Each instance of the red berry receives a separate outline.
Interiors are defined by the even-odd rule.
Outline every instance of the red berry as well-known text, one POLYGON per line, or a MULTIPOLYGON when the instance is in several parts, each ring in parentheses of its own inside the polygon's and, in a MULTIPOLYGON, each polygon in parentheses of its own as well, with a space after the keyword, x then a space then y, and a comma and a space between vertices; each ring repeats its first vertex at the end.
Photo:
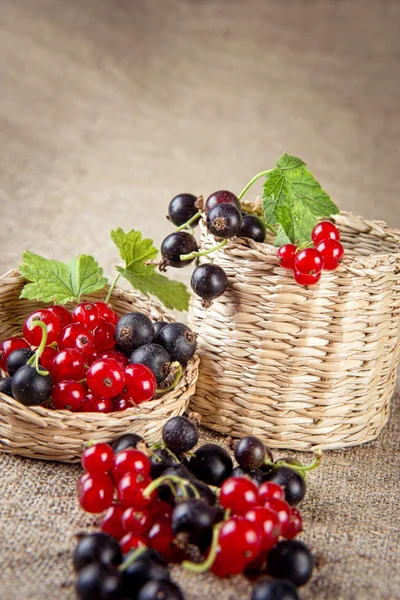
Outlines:
POLYGON ((101 355, 101 351, 94 347, 94 346, 90 349, 86 349, 84 354, 87 360, 87 364, 90 366, 92 363, 99 359, 101 355))
POLYGON ((22 338, 15 337, 11 337, 3 341, 0 346, 0 368, 6 373, 6 364, 8 356, 14 351, 21 348, 31 348, 27 341, 22 338))
POLYGON ((115 360, 118 360, 124 367, 128 365, 129 361, 128 357, 121 352, 116 350, 107 350, 109 351, 102 352, 99 358, 103 359, 108 358, 115 360))
POLYGON ((78 304, 74 309, 72 313, 72 318, 73 322, 82 324, 92 331, 100 324, 100 318, 97 307, 92 303, 87 302, 78 304))
POLYGON ((103 398, 112 398, 118 396, 122 391, 125 384, 124 369, 118 361, 111 359, 99 359, 93 363, 89 368, 86 377, 88 386, 92 393, 97 396, 103 398))
POLYGON ((242 573, 245 569, 247 563, 246 560, 239 556, 231 556, 230 553, 225 553, 218 549, 215 560, 210 570, 217 576, 222 578, 226 577, 230 575, 234 575, 242 573))
POLYGON ((58 352, 59 351, 52 347, 46 347, 43 352, 40 358, 40 363, 42 367, 51 373, 52 364, 55 357, 58 353, 58 352))
POLYGON ((294 269, 294 265, 295 257, 297 251, 297 247, 293 244, 285 244, 279 248, 277 252, 277 256, 281 267, 289 269, 294 269))
POLYGON ((66 326, 71 323, 72 323, 72 318, 71 313, 63 306, 59 305, 55 305, 47 309, 55 315, 60 319, 61 327, 62 328, 66 326))
POLYGON ((317 224, 314 228, 311 235, 312 241, 316 247, 320 242, 329 239, 340 241, 340 233, 336 226, 332 223, 328 221, 322 221, 317 224))
POLYGON ((125 369, 125 386, 128 397, 137 404, 151 400, 155 395, 157 387, 157 381, 152 371, 147 366, 140 364, 130 364, 125 369))
POLYGON ((86 397, 86 391, 83 385, 73 380, 64 380, 54 385, 52 393, 52 399, 55 408, 61 410, 70 410, 75 411, 80 409, 86 397))
POLYGON ((340 242, 332 239, 328 239, 322 241, 318 244, 317 249, 322 255, 324 260, 324 270, 335 270, 338 266, 340 260, 343 256, 344 252, 344 248, 340 242))
POLYGON ((317 249, 313 248, 305 248, 296 254, 295 259, 294 267, 297 272, 304 274, 310 275, 314 275, 321 272, 324 263, 323 258, 321 254, 317 249))
POLYGON ((282 535, 287 539, 291 539, 297 536, 302 530, 302 518, 300 512, 295 507, 291 507, 291 517, 289 523, 284 526, 282 530, 282 535))
POLYGON ((118 397, 120 398, 117 398, 112 401, 113 407, 113 411, 116 412, 120 412, 126 410, 135 406, 134 402, 128 398, 122 397, 118 397))
POLYGON ((268 500, 264 504, 264 506, 269 509, 276 513, 280 523, 282 531, 289 524, 291 517, 291 509, 287 502, 273 498, 268 500))
POLYGON ((106 443, 96 443, 84 449, 81 460, 82 467, 88 472, 93 474, 109 472, 112 469, 114 456, 111 446, 106 443))
POLYGON ((140 450, 129 448, 130 449, 123 450, 114 455, 112 472, 115 481, 119 481, 124 474, 129 473, 146 476, 149 476, 151 467, 148 457, 142 452, 140 450))
POLYGON ((297 283, 304 286, 307 286, 317 284, 321 277, 321 272, 317 273, 313 275, 309 275, 301 273, 295 270, 294 273, 294 278, 297 283))
POLYGON ((127 554, 131 550, 140 547, 146 546, 146 539, 142 536, 134 534, 130 532, 123 536, 120 542, 121 549, 123 554, 127 554))
POLYGON ((143 492, 147 486, 151 483, 150 477, 145 476, 132 472, 124 475, 118 482, 118 495, 122 505, 126 508, 132 507, 138 509, 147 508, 156 496, 156 492, 153 492, 150 498, 146 498, 143 496, 143 492))
POLYGON ((282 487, 276 483, 271 481, 265 481, 260 485, 258 489, 259 501, 260 504, 264 504, 265 501, 274 498, 279 500, 283 500, 285 499, 284 495, 284 491, 282 487))
POLYGON ((52 376, 55 382, 57 382, 71 379, 76 381, 84 378, 86 373, 86 360, 82 353, 74 349, 67 349, 59 352, 54 358, 51 369, 52 376))
POLYGON ((229 556, 234 560, 243 560, 246 564, 255 559, 261 550, 261 540, 258 528, 248 521, 237 517, 233 517, 224 523, 220 530, 219 539, 219 545, 221 552, 229 556))
POLYGON ((61 330, 58 344, 60 349, 66 349, 71 348, 79 350, 84 354, 88 354, 89 356, 94 344, 93 336, 91 333, 85 326, 78 323, 72 323, 61 330))
POLYGON ((181 558, 181 553, 177 547, 173 543, 175 536, 169 521, 165 519, 161 519, 154 522, 148 534, 148 538, 150 547, 158 552, 169 562, 179 561, 181 558))
POLYGON ((47 333, 47 344, 49 345, 57 341, 61 330, 61 323, 59 318, 53 313, 46 309, 36 311, 29 316, 28 316, 23 325, 23 333, 26 340, 33 346, 39 346, 42 340, 43 332, 40 327, 29 328, 35 323, 33 322, 40 320, 46 325, 47 333))
POLYGON ((78 480, 78 496, 81 507, 87 512, 95 514, 102 512, 111 506, 114 493, 114 485, 108 474, 101 474, 93 475, 86 473, 78 480))
POLYGON ((112 308, 107 304, 103 302, 99 301, 94 303, 94 306, 97 308, 99 316, 101 320, 109 323, 116 324, 118 320, 118 316, 112 308))
POLYGON ((119 540, 125 535, 125 531, 123 527, 122 521, 123 509, 120 504, 112 504, 106 511, 104 515, 101 519, 99 523, 100 529, 104 532, 119 540))
POLYGON ((231 477, 224 481, 221 487, 219 500, 222 507, 231 510, 233 514, 239 514, 244 512, 257 505, 258 499, 258 487, 250 480, 243 477, 231 477))
POLYGON ((92 395, 88 396, 88 394, 85 399, 81 405, 80 406, 77 412, 95 412, 93 409, 93 397, 92 395))
POLYGON ((90 403, 91 408, 90 411, 100 413, 109 413, 113 412, 113 404, 112 399, 108 398, 99 398, 88 393, 86 398, 90 403))
POLYGON ((151 512, 147 509, 137 510, 131 507, 126 509, 123 513, 122 520, 123 526, 125 531, 133 533, 137 535, 146 534, 149 530, 152 525, 153 520, 151 512))
POLYGON ((281 527, 279 519, 276 513, 269 509, 264 507, 258 506, 245 513, 244 518, 257 527, 261 538, 262 551, 268 551, 274 546, 278 539, 281 531, 281 527))
POLYGON ((164 501, 157 498, 152 504, 149 509, 152 515, 153 521, 159 520, 164 518, 168 520, 172 515, 172 509, 171 505, 164 501))
POLYGON ((110 349, 114 346, 116 342, 115 337, 115 326, 111 323, 104 322, 100 322, 100 324, 95 328, 94 333, 94 343, 96 347, 100 350, 106 350, 110 349))

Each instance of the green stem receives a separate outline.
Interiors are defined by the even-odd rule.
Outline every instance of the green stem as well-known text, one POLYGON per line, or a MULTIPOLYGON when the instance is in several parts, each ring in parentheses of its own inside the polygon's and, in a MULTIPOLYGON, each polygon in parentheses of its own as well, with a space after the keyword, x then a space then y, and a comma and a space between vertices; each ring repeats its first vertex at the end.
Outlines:
POLYGON ((104 301, 107 305, 109 303, 111 295, 115 287, 115 286, 121 275, 121 273, 117 273, 112 282, 109 289, 105 299, 104 301))
POLYGON ((265 226, 275 235, 277 235, 278 231, 276 228, 269 224, 264 221, 265 226))
POLYGON ((184 485, 188 487, 193 493, 195 498, 200 498, 200 495, 196 487, 189 481, 177 476, 173 475, 164 475, 166 476, 161 476, 154 480, 148 485, 142 493, 143 497, 149 499, 154 491, 161 485, 165 483, 176 483, 179 485, 184 485))
POLYGON ((187 228, 194 222, 200 218, 201 214, 202 213, 198 212, 186 222, 177 228, 176 231, 177 232, 181 231, 187 228))
POLYGON ((205 561, 201 563, 195 563, 187 560, 183 561, 182 566, 186 569, 192 572, 200 574, 205 572, 209 570, 213 565, 215 561, 219 538, 219 533, 223 523, 214 526, 212 542, 209 553, 205 561))
POLYGON ((32 362, 28 361, 28 364, 34 364, 37 372, 42 375, 48 375, 48 371, 42 368, 39 364, 39 360, 46 346, 47 338, 47 327, 45 323, 39 320, 35 321, 32 321, 29 326, 29 329, 32 330, 36 327, 40 327, 42 330, 42 336, 40 344, 36 351, 34 355, 34 359, 32 362))
POLYGON ((309 471, 316 469, 320 464, 322 460, 323 455, 321 450, 317 449, 314 453, 315 457, 312 463, 308 465, 294 465, 286 462, 282 460, 278 460, 276 463, 266 460, 263 464, 273 467, 281 467, 279 466, 287 467, 302 474, 309 471))
POLYGON ((238 197, 239 201, 245 194, 252 185, 260 178, 268 175, 274 169, 270 169, 259 173, 252 178, 239 195, 238 197))
POLYGON ((134 563, 137 559, 138 558, 148 550, 147 546, 141 546, 129 553, 123 563, 119 566, 119 570, 122 572, 125 570, 134 563))
POLYGON ((220 242, 220 243, 213 247, 207 250, 204 250, 187 254, 180 255, 180 260, 184 261, 187 260, 191 260, 198 257, 210 254, 220 249, 225 246, 228 242, 228 241, 229 240, 225 239, 220 242))
POLYGON ((178 384, 181 378, 183 370, 181 365, 178 362, 177 371, 177 372, 174 380, 171 385, 166 388, 156 390, 156 394, 161 395, 159 394, 164 394, 168 392, 173 390, 178 384))

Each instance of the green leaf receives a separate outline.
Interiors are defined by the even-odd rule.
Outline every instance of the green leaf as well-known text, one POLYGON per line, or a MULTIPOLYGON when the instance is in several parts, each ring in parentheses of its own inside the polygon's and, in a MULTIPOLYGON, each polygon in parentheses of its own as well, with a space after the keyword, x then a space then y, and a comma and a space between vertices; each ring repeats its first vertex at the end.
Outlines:
POLYGON ((328 217, 339 212, 338 208, 322 188, 301 159, 285 153, 277 163, 277 167, 267 174, 267 178, 264 184, 263 193, 263 206, 266 223, 273 225, 279 224, 283 231, 292 243, 302 243, 310 240, 313 227, 321 217, 328 217))
POLYGON ((142 234, 138 231, 132 230, 126 233, 120 228, 111 231, 111 238, 118 247, 121 257, 125 262, 125 267, 116 267, 118 272, 131 283, 132 286, 147 296, 156 296, 164 305, 167 309, 175 309, 180 311, 187 310, 190 296, 184 284, 179 282, 173 281, 155 271, 155 265, 145 265, 144 262, 154 259, 158 253, 151 239, 142 239, 142 234))
POLYGON ((274 244, 277 247, 281 247, 281 246, 292 242, 280 225, 274 244))
POLYGON ((79 302, 82 295, 93 293, 105 287, 107 280, 103 275, 103 271, 93 257, 86 255, 80 255, 72 259, 66 264, 59 261, 47 259, 31 252, 25 251, 22 258, 22 263, 19 270, 22 276, 28 280, 21 293, 19 298, 49 302, 54 301, 63 304, 74 301, 79 302))

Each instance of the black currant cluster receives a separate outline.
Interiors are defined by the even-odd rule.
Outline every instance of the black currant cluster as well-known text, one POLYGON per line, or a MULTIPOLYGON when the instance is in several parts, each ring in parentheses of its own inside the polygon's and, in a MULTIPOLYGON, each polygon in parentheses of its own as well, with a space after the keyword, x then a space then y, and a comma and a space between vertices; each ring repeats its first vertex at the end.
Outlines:
MULTIPOLYGON (((249 238, 259 242, 264 242, 266 234, 266 227, 263 221, 258 217, 241 211, 240 201, 234 193, 224 190, 220 190, 210 195, 204 204, 204 215, 209 232, 218 240, 223 240, 214 249, 203 251, 199 250, 195 237, 185 229, 196 225, 202 215, 202 200, 191 194, 180 194, 173 198, 169 204, 168 215, 169 220, 178 227, 177 231, 167 236, 162 243, 161 248, 162 259, 161 270, 165 270, 167 266, 181 268, 187 265, 200 256, 208 254, 224 245, 228 239, 235 237, 249 238)), ((194 292, 201 297, 205 306, 224 293, 228 284, 226 273, 221 267, 210 262, 198 265, 192 274, 191 285, 194 292)))

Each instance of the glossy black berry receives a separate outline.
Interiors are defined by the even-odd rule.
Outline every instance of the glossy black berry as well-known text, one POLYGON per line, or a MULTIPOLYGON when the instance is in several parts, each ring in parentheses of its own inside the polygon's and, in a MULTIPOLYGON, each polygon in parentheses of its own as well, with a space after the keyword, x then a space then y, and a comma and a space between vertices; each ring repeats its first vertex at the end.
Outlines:
POLYGON ((252 239, 257 242, 264 242, 266 235, 266 227, 264 222, 258 217, 254 215, 245 215, 242 219, 242 223, 237 234, 239 237, 248 238, 252 239))
POLYGON ((172 361, 178 361, 179 363, 184 364, 193 357, 197 347, 196 334, 186 325, 182 323, 170 323, 161 329, 159 333, 155 338, 154 342, 165 348, 170 356, 172 361))
POLYGON ((264 473, 259 469, 245 470, 238 466, 233 469, 232 474, 233 477, 247 477, 254 481, 257 485, 261 484, 263 482, 264 478, 264 473))
POLYGON ((131 600, 136 600, 137 595, 142 587, 149 581, 162 581, 169 580, 169 573, 168 566, 156 560, 149 558, 144 558, 140 557, 123 571, 123 588, 124 598, 131 600))
POLYGON ((306 491, 306 484, 304 478, 294 470, 288 467, 279 466, 273 468, 264 478, 265 481, 272 481, 283 487, 285 494, 285 500, 292 506, 296 506, 304 498, 306 491))
POLYGON ((246 470, 256 469, 262 466, 266 457, 266 451, 263 442, 258 438, 254 436, 247 436, 241 439, 240 439, 235 447, 234 454, 239 466, 246 470))
POLYGON ((143 438, 137 434, 129 433, 128 434, 124 434, 114 441, 113 446, 114 455, 115 454, 120 451, 130 448, 136 449, 138 443, 143 442, 143 438))
POLYGON ((75 570, 79 571, 88 564, 97 563, 107 566, 117 566, 122 563, 122 553, 119 544, 114 538, 107 534, 99 532, 95 532, 86 535, 80 539, 73 553, 73 562, 75 570))
POLYGON ((211 209, 220 204, 229 204, 234 206, 240 210, 240 202, 235 194, 226 190, 220 190, 215 192, 209 196, 205 203, 205 212, 209 213, 211 209))
POLYGON ((314 561, 309 549, 304 543, 298 540, 287 540, 279 542, 269 553, 267 560, 267 572, 272 576, 279 579, 288 579, 297 587, 304 585, 311 577, 314 561))
POLYGON ((218 510, 205 503, 202 499, 191 498, 193 499, 181 502, 175 506, 172 515, 171 522, 171 526, 175 534, 186 534, 186 542, 198 546, 201 550, 205 551, 211 542, 214 524, 220 515, 218 510))
POLYGON ((156 337, 163 327, 167 325, 169 323, 165 321, 158 321, 153 323, 154 333, 154 337, 156 337))
POLYGON ((93 563, 86 566, 80 570, 76 584, 76 591, 77 595, 80 600, 122 600, 122 574, 117 568, 103 565, 97 563, 93 563))
POLYGON ((7 371, 10 376, 14 375, 19 368, 25 365, 28 361, 34 354, 32 350, 28 348, 21 348, 14 351, 8 356, 6 364, 7 371))
POLYGON ((126 314, 120 318, 116 326, 115 336, 118 346, 128 352, 132 352, 141 345, 150 343, 153 339, 154 335, 154 329, 152 321, 145 315, 139 312, 132 312, 126 314))
POLYGON ((161 246, 161 252, 165 266, 169 266, 177 268, 181 268, 190 264, 194 259, 181 261, 180 256, 186 254, 198 251, 198 246, 195 238, 190 234, 184 231, 180 232, 176 232, 171 234, 164 239, 161 246))
POLYGON ((209 263, 205 263, 200 265, 193 271, 191 279, 191 287, 196 294, 204 300, 210 302, 223 294, 226 290, 228 283, 227 275, 221 267, 215 264, 209 263))
POLYGON ((13 376, 11 382, 11 388, 13 397, 26 406, 36 406, 41 404, 51 396, 53 386, 53 382, 50 375, 42 375, 37 372, 35 368, 28 365, 23 365, 13 376))
POLYGON ((137 600, 184 600, 184 596, 178 586, 170 581, 154 581, 154 580, 146 583, 141 589, 138 595, 137 600))
POLYGON ((199 434, 197 426, 184 416, 178 416, 170 419, 164 425, 162 432, 162 437, 166 447, 174 453, 180 453, 189 451, 195 446, 199 438, 199 434))
POLYGON ((169 374, 171 367, 171 359, 169 354, 160 344, 151 343, 138 347, 131 355, 129 361, 132 364, 143 364, 152 370, 159 384, 169 374))
POLYGON ((257 581, 253 589, 251 600, 300 600, 295 587, 291 582, 282 580, 273 580, 266 578, 262 578, 261 580, 257 581))
POLYGON ((7 377, 8 378, 1 378, 0 381, 0 393, 2 393, 11 397, 13 397, 12 395, 11 382, 11 378, 7 377))
MULTIPOLYGON (((176 196, 170 202, 168 209, 168 215, 171 222, 178 227, 184 224, 198 213, 198 209, 195 205, 197 198, 194 194, 184 193, 176 196)), ((198 224, 197 219, 192 224, 193 227, 198 224)))
POLYGON ((207 227, 211 234, 219 238, 231 238, 237 234, 242 222, 242 216, 238 208, 230 204, 220 204, 211 209, 207 216, 207 227))
POLYGON ((209 443, 202 446, 196 450, 190 461, 190 468, 197 478, 209 485, 220 486, 224 480, 231 476, 233 467, 232 460, 227 451, 220 446, 216 444, 209 443))

